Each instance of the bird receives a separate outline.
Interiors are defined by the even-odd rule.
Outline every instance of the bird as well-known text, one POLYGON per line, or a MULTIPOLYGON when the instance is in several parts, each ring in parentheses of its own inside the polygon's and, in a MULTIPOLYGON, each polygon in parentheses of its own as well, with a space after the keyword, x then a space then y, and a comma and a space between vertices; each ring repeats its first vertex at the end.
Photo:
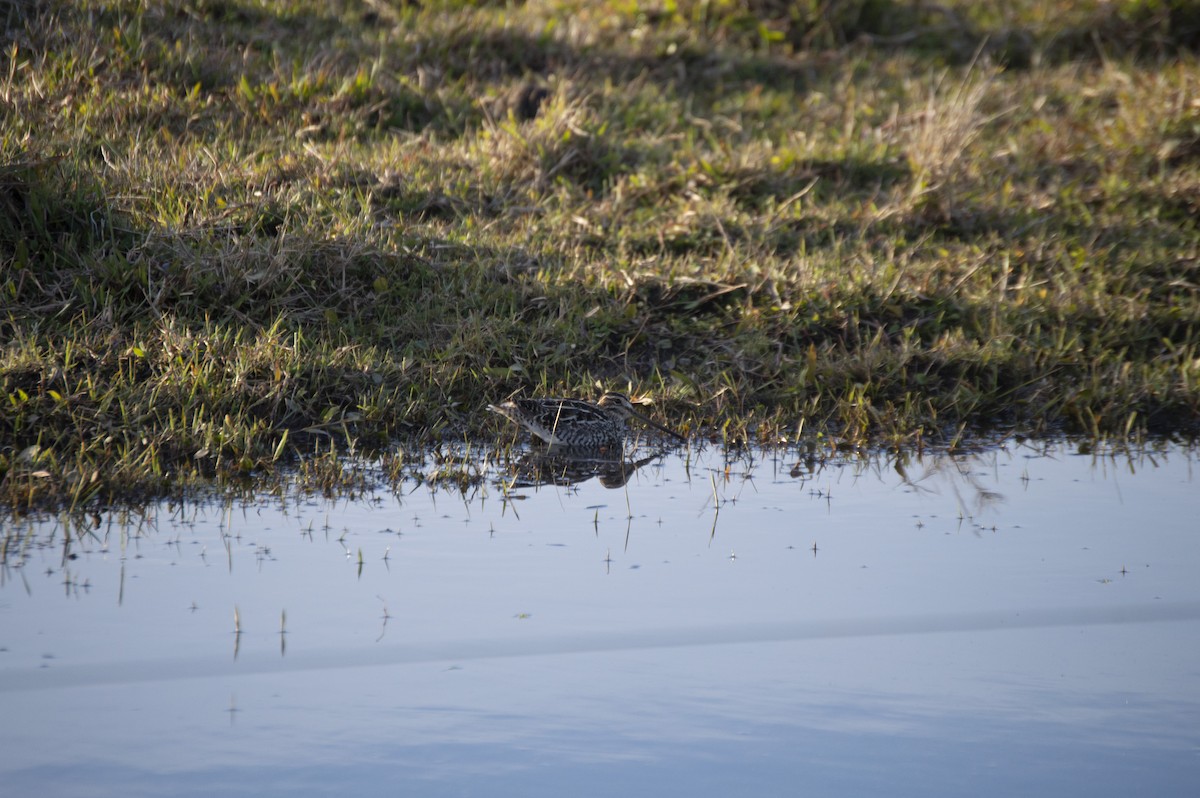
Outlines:
POLYGON ((605 449, 621 446, 625 437, 627 419, 633 417, 666 434, 680 440, 687 438, 659 424, 637 411, 629 398, 621 393, 607 392, 596 402, 566 398, 516 398, 496 405, 488 404, 488 409, 507 418, 550 445, 574 449, 605 449))

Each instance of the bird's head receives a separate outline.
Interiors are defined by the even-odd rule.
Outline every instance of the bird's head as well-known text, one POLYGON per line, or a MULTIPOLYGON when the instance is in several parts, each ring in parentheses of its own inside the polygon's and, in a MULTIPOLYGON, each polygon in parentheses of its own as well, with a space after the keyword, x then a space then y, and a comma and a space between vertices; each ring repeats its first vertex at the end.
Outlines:
MULTIPOLYGON (((637 410, 633 401, 626 395, 614 392, 606 392, 597 403, 605 411, 618 416, 623 420, 633 417, 666 434, 681 440, 687 440, 684 436, 659 424, 637 410)), ((644 400, 637 404, 647 404, 644 400)))

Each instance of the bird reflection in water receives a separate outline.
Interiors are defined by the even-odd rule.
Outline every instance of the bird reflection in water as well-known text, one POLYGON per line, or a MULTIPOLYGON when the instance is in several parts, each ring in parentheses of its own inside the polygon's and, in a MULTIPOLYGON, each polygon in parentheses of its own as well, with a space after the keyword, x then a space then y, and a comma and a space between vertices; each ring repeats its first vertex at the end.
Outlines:
POLYGON ((574 486, 595 478, 607 489, 622 488, 640 468, 662 457, 664 453, 660 452, 643 458, 627 460, 618 455, 612 456, 593 452, 585 455, 566 448, 552 446, 538 451, 528 451, 505 465, 509 476, 503 481, 506 489, 537 487, 546 485, 565 486, 574 486))

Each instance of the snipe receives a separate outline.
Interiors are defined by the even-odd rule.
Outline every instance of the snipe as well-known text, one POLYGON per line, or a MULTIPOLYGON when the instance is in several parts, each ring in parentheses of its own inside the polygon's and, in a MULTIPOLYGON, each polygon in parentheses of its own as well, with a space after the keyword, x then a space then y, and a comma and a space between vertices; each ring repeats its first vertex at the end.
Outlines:
POLYGON ((579 449, 602 449, 621 446, 626 432, 626 420, 636 418, 654 428, 680 440, 687 440, 683 436, 655 422, 636 410, 628 397, 620 393, 607 392, 595 403, 577 399, 540 399, 518 398, 495 405, 488 405, 488 409, 504 416, 551 445, 579 449))

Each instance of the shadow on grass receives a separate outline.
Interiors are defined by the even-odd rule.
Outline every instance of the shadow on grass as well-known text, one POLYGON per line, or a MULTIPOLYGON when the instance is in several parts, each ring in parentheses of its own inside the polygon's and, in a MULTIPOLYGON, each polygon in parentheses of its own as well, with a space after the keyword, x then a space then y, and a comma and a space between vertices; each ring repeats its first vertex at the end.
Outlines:
MULTIPOLYGON (((338 124, 324 135, 433 128, 455 134, 483 120, 478 107, 448 100, 446 95, 374 75, 356 75, 366 57, 394 75, 428 74, 436 80, 481 87, 563 72, 587 77, 594 85, 625 83, 647 73, 665 90, 704 103, 713 90, 730 80, 801 93, 827 70, 831 55, 850 47, 901 50, 941 63, 965 63, 982 49, 992 60, 1014 67, 1028 66, 1036 55, 1054 61, 1123 57, 1156 59, 1200 48, 1200 9, 1188 0, 1107 4, 1060 29, 1003 28, 943 5, 902 3, 892 0, 817 6, 758 0, 706 11, 692 24, 681 23, 691 4, 684 2, 679 16, 646 13, 652 36, 658 23, 665 46, 651 54, 616 45, 625 38, 610 34, 589 45, 575 46, 550 30, 535 35, 519 28, 462 23, 425 34, 417 28, 438 16, 407 7, 390 29, 375 10, 281 4, 272 9, 228 0, 153 5, 119 2, 88 10, 69 2, 38 3, 11 2, 5 38, 34 53, 77 50, 75 58, 87 62, 98 31, 111 32, 111 48, 99 69, 100 79, 124 72, 131 81, 145 75, 183 95, 198 87, 203 94, 234 92, 242 100, 207 109, 201 116, 231 123, 239 113, 268 114, 281 120, 299 120, 319 133, 332 117, 356 115, 355 125, 338 124), (787 46, 763 56, 764 44, 775 40, 787 46), (257 75, 266 64, 276 73, 273 79, 257 75)), ((198 121, 165 120, 175 134, 198 121)))
MULTIPOLYGON (((523 246, 493 247, 439 241, 417 228, 403 251, 382 251, 350 236, 312 236, 269 201, 232 211, 226 226, 168 228, 116 216, 87 166, 39 156, 24 161, 12 154, 0 180, 0 246, 15 268, 7 286, 15 309, 1 322, 13 340, 30 337, 44 354, 5 375, 5 394, 23 393, 37 401, 5 430, 17 446, 39 439, 41 424, 101 441, 117 432, 133 446, 156 447, 160 457, 214 456, 203 423, 178 440, 163 440, 163 430, 200 406, 208 419, 229 416, 250 433, 220 442, 237 468, 269 458, 284 431, 345 429, 380 442, 393 434, 470 431, 487 397, 541 389, 586 390, 593 380, 655 385, 688 381, 683 397, 709 422, 763 408, 799 415, 815 400, 831 406, 863 386, 863 402, 903 402, 909 395, 948 396, 937 423, 1038 412, 1034 403, 1018 404, 1013 391, 1092 368, 1072 353, 911 351, 911 341, 928 347, 946 335, 981 349, 990 342, 995 300, 965 297, 949 285, 895 296, 849 284, 771 292, 764 282, 688 284, 650 273, 623 288, 562 278, 563 264, 523 246), (92 375, 142 403, 143 411, 126 417, 80 388, 92 375), (84 323, 91 337, 72 371, 54 351, 72 322, 84 323), (956 385, 1000 392, 969 404, 953 398, 956 385)), ((761 56, 687 41, 660 56, 628 52, 606 44, 573 47, 558 38, 490 27, 411 35, 402 50, 378 56, 392 83, 361 71, 362 54, 381 52, 363 21, 302 8, 274 13, 227 2, 145 8, 133 2, 105 7, 97 24, 75 5, 16 5, 31 20, 23 35, 36 47, 78 46, 73 56, 85 63, 101 29, 115 42, 98 71, 134 87, 159 81, 183 98, 199 85, 195 115, 138 116, 133 122, 220 140, 254 123, 338 140, 390 136, 392 126, 458 136, 482 113, 406 78, 421 70, 480 92, 498 83, 565 68, 597 85, 649 75, 661 89, 710 103, 722 80, 748 80, 801 93, 823 66, 819 52, 761 56)), ((778 255, 817 251, 848 240, 862 256, 884 255, 895 242, 961 242, 987 250, 1037 224, 1073 232, 1071 216, 1000 210, 958 202, 949 213, 928 205, 907 216, 865 223, 850 214, 783 222, 768 232, 768 248, 778 255)), ((905 163, 849 159, 795 164, 786 171, 734 170, 716 179, 742 209, 759 209, 812 188, 816 202, 848 197, 864 206, 873 193, 899 189, 913 177, 905 163)), ((363 171, 348 170, 345 185, 375 185, 373 212, 384 222, 489 219, 498 204, 482 190, 414 192, 363 171)), ((596 195, 640 153, 616 140, 587 145, 577 136, 534 149, 533 178, 557 175, 596 195)), ((1163 311, 1152 323, 1026 308, 1016 329, 1084 336, 1094 328, 1131 339, 1130 351, 1150 352, 1155 340, 1190 346, 1193 327, 1163 311)), ((734 243, 754 242, 763 231, 732 225, 631 242, 635 254, 714 257, 734 243)), ((1195 423, 1186 395, 1136 399, 1133 406, 1195 423)), ((1145 239, 1131 226, 1103 231, 1115 241, 1145 239)), ((1032 263, 1034 277, 1058 265, 1032 263)), ((1191 280, 1191 273, 1175 268, 1171 280, 1191 280)))

